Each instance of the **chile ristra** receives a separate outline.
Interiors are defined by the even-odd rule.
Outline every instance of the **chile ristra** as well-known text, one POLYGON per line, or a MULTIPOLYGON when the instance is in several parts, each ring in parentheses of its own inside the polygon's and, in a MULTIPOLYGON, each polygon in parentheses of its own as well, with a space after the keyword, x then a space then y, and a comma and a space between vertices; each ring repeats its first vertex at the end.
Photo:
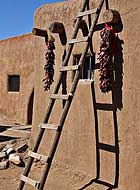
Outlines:
POLYGON ((48 40, 48 42, 46 42, 47 48, 46 55, 45 53, 46 63, 44 67, 45 73, 44 79, 42 80, 44 84, 44 90, 47 91, 50 89, 50 86, 54 80, 53 81, 54 71, 54 65, 55 55, 53 51, 54 49, 55 51, 55 47, 54 42, 53 40, 48 40))
POLYGON ((112 84, 113 70, 112 65, 113 59, 115 48, 115 37, 116 39, 115 33, 112 28, 108 25, 106 24, 104 29, 100 32, 101 40, 100 47, 100 51, 98 55, 100 56, 98 56, 100 67, 99 72, 100 72, 99 76, 100 84, 99 83, 101 92, 105 93, 110 91, 111 89, 112 91, 112 84))

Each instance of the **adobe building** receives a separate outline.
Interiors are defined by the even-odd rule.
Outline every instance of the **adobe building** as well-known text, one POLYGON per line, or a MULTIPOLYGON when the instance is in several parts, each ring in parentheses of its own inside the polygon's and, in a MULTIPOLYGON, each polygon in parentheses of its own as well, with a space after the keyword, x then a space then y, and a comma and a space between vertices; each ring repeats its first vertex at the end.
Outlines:
MULTIPOLYGON (((116 9, 120 14, 122 23, 118 26, 117 51, 114 58, 114 87, 115 87, 112 104, 112 92, 105 94, 100 92, 99 85, 99 77, 98 56, 100 41, 100 30, 104 25, 101 14, 98 24, 97 30, 94 34, 93 39, 93 46, 94 56, 88 52, 86 62, 91 67, 83 68, 81 77, 70 109, 67 117, 59 144, 47 182, 47 190, 68 190, 81 189, 105 190, 109 189, 126 190, 140 190, 140 184, 139 180, 140 176, 140 121, 139 117, 140 113, 140 105, 139 101, 140 95, 140 79, 139 75, 140 69, 139 61, 140 57, 139 53, 140 47, 139 37, 140 35, 139 0, 111 0, 109 4, 110 9, 116 9), (95 63, 95 71, 91 65, 95 63)), ((30 142, 32 146, 38 134, 39 130, 37 126, 42 123, 45 117, 49 100, 49 96, 52 92, 59 75, 59 69, 62 63, 62 58, 66 47, 62 45, 58 34, 53 34, 55 41, 55 69, 54 82, 51 87, 50 91, 44 92, 42 80, 44 77, 44 70, 46 47, 45 42, 43 37, 35 37, 31 34, 20 36, 0 41, 0 120, 9 120, 15 123, 28 124, 32 124, 32 130, 30 142)), ((34 21, 34 27, 45 29, 54 21, 63 23, 68 40, 70 40, 74 26, 74 20, 81 7, 82 0, 69 0, 59 3, 44 5, 36 10, 34 21)), ((45 136, 41 144, 40 153, 47 154, 53 141, 52 133, 48 132, 45 136)), ((62 102, 58 102, 50 119, 49 123, 57 123, 61 115, 63 107, 62 102)), ((75 64, 84 47, 84 42, 79 45, 75 45, 70 61, 70 66, 75 64)), ((67 93, 70 90, 73 79, 74 73, 70 72, 67 76, 67 93)), ((98 6, 100 0, 90 0, 90 8, 94 8, 98 6)), ((40 179, 40 172, 36 172, 35 177, 40 179)), ((80 29, 78 37, 82 37, 82 32, 80 29)), ((105 8, 101 11, 104 12, 105 8)))
POLYGON ((0 42, 0 118, 1 124, 31 124, 32 122, 33 105, 34 87, 34 39, 31 33, 27 34, 2 40, 0 42))
MULTIPOLYGON (((54 160, 52 169, 47 182, 47 189, 53 190, 60 189, 74 190, 75 189, 86 189, 105 190, 109 189, 128 190, 140 190, 140 184, 139 180, 140 176, 140 121, 139 117, 140 113, 140 79, 139 75, 140 71, 140 66, 139 62, 140 58, 140 43, 139 39, 140 33, 140 19, 138 15, 140 14, 139 0, 111 0, 109 4, 110 9, 116 9, 120 14, 122 22, 120 31, 118 31, 117 46, 117 52, 114 59, 115 69, 115 99, 113 103, 117 108, 115 112, 110 105, 112 104, 112 92, 105 94, 100 92, 99 85, 98 55, 100 39, 99 30, 96 31, 93 38, 94 44, 95 61, 96 67, 92 77, 88 77, 88 75, 80 80, 70 109, 66 120, 59 145, 54 160), (95 108, 95 99, 99 107, 95 108)), ((37 126, 44 120, 49 100, 49 96, 53 90, 55 84, 58 78, 60 68, 65 47, 62 46, 58 34, 53 34, 56 48, 55 53, 55 72, 54 81, 50 91, 44 92, 42 80, 44 76, 44 70, 46 46, 43 37, 35 37, 35 52, 34 56, 35 70, 35 85, 34 108, 34 113, 33 126, 31 136, 31 145, 35 139, 39 130, 37 126)), ((35 21, 34 26, 41 29, 45 29, 54 21, 63 23, 65 28, 68 40, 70 40, 74 25, 74 20, 81 7, 82 0, 69 0, 59 3, 44 5, 38 9, 35 14, 35 21)), ((49 122, 57 123, 62 110, 62 103, 59 101, 49 122)), ((47 154, 51 140, 50 135, 45 135, 41 145, 40 152, 47 154)), ((84 43, 75 47, 71 58, 70 65, 74 64, 75 57, 82 53, 84 43)), ((67 90, 69 93, 73 78, 73 73, 67 75, 67 90)), ((96 8, 100 0, 91 0, 91 8, 96 8)), ((98 24, 103 23, 102 16, 101 16, 98 24)), ((81 30, 79 35, 82 35, 81 30)))

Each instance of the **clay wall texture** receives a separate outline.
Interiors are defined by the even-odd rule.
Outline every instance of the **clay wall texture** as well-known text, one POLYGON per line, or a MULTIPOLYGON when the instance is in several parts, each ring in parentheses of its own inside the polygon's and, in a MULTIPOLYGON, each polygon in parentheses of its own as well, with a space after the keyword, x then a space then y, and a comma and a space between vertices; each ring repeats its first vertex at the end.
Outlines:
POLYGON ((33 39, 34 39, 32 34, 30 33, 31 34, 27 34, 20 36, 11 38, 3 40, 0 41, 0 117, 1 123, 7 122, 12 123, 28 124, 28 117, 27 115, 29 101, 34 87, 34 60, 33 62, 34 57, 33 44, 34 46, 33 39), (8 91, 8 75, 19 75, 20 77, 20 87, 19 92, 14 92, 8 91))
MULTIPOLYGON (((93 189, 97 190, 112 189, 109 184, 116 185, 118 190, 140 190, 140 184, 139 180, 140 174, 140 129, 139 131, 140 121, 139 117, 140 113, 140 79, 139 74, 140 70, 140 66, 139 62, 140 58, 139 52, 140 48, 139 35, 140 37, 140 20, 139 16, 140 11, 139 0, 113 0, 109 2, 110 8, 118 10, 121 16, 123 27, 122 32, 118 33, 118 54, 115 59, 116 68, 115 89, 115 102, 118 108, 116 112, 110 111, 98 110, 94 115, 94 92, 93 87, 95 86, 96 103, 112 104, 112 93, 102 94, 99 89, 99 72, 95 69, 94 77, 94 81, 80 81, 77 88, 69 113, 67 117, 62 135, 54 161, 53 169, 49 176, 48 185, 48 189, 54 190, 59 189, 69 189, 67 190, 79 189, 93 179, 99 177, 99 180, 88 185, 86 189, 93 189), (99 142, 104 144, 104 148, 100 149, 100 157, 97 158, 96 146, 97 124, 98 124, 99 142), (98 177, 97 172, 100 165, 100 173, 98 177), (69 175, 64 182, 63 177, 69 175), (98 118, 98 123, 95 117, 98 118)), ((35 90, 34 113, 33 127, 31 139, 31 145, 38 134, 38 124, 43 121, 49 100, 49 94, 51 93, 59 74, 59 70, 64 49, 60 43, 59 36, 54 33, 56 48, 55 52, 56 56, 54 82, 49 92, 43 92, 43 85, 41 81, 44 75, 43 67, 45 63, 45 53, 46 49, 44 39, 40 37, 35 37, 35 90)), ((68 39, 70 39, 73 28, 73 21, 80 8, 82 1, 70 0, 63 3, 45 5, 39 8, 35 14, 35 27, 45 29, 53 21, 63 22, 65 27, 68 39)), ((58 103, 52 116, 49 122, 55 124, 57 123, 62 110, 62 104, 58 103)), ((46 153, 51 142, 50 133, 48 133, 42 143, 40 151, 46 153)), ((94 33, 94 51, 97 57, 100 42, 99 31, 94 33)), ((74 53, 79 53, 83 48, 83 44, 74 48, 74 53)), ((68 76, 68 91, 72 83, 71 73, 68 76)), ((99 1, 91 1, 91 7, 96 7, 99 1)), ((103 23, 101 18, 98 23, 103 23)), ((72 65, 72 57, 70 63, 72 65)), ((98 63, 96 59, 96 64, 98 63)))

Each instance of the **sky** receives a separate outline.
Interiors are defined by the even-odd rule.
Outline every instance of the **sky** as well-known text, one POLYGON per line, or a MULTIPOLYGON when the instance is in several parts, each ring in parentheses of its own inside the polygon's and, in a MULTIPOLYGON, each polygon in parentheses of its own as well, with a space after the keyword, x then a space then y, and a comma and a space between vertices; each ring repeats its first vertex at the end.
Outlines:
POLYGON ((65 0, 0 0, 0 40, 15 36, 16 36, 31 32, 33 27, 34 17, 34 13, 37 8, 44 4, 51 3, 60 2, 65 0))

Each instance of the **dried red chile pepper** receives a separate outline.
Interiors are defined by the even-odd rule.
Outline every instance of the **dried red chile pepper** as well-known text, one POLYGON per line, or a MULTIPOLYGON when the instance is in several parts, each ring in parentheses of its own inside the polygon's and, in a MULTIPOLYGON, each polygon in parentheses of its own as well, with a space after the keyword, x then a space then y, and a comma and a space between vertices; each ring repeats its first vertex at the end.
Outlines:
POLYGON ((54 80, 53 81, 54 71, 54 65, 55 55, 53 51, 54 50, 55 50, 54 40, 48 40, 46 43, 47 47, 47 51, 45 55, 46 61, 46 63, 44 67, 45 73, 44 79, 42 80, 44 84, 44 90, 47 91, 50 89, 50 86, 54 80))
POLYGON ((101 92, 105 93, 108 92, 112 90, 112 83, 113 71, 112 64, 114 52, 115 33, 114 32, 107 24, 106 27, 100 32, 101 40, 100 47, 100 51, 98 55, 99 62, 100 66, 99 72, 100 72, 99 76, 100 84, 99 84, 101 92))

